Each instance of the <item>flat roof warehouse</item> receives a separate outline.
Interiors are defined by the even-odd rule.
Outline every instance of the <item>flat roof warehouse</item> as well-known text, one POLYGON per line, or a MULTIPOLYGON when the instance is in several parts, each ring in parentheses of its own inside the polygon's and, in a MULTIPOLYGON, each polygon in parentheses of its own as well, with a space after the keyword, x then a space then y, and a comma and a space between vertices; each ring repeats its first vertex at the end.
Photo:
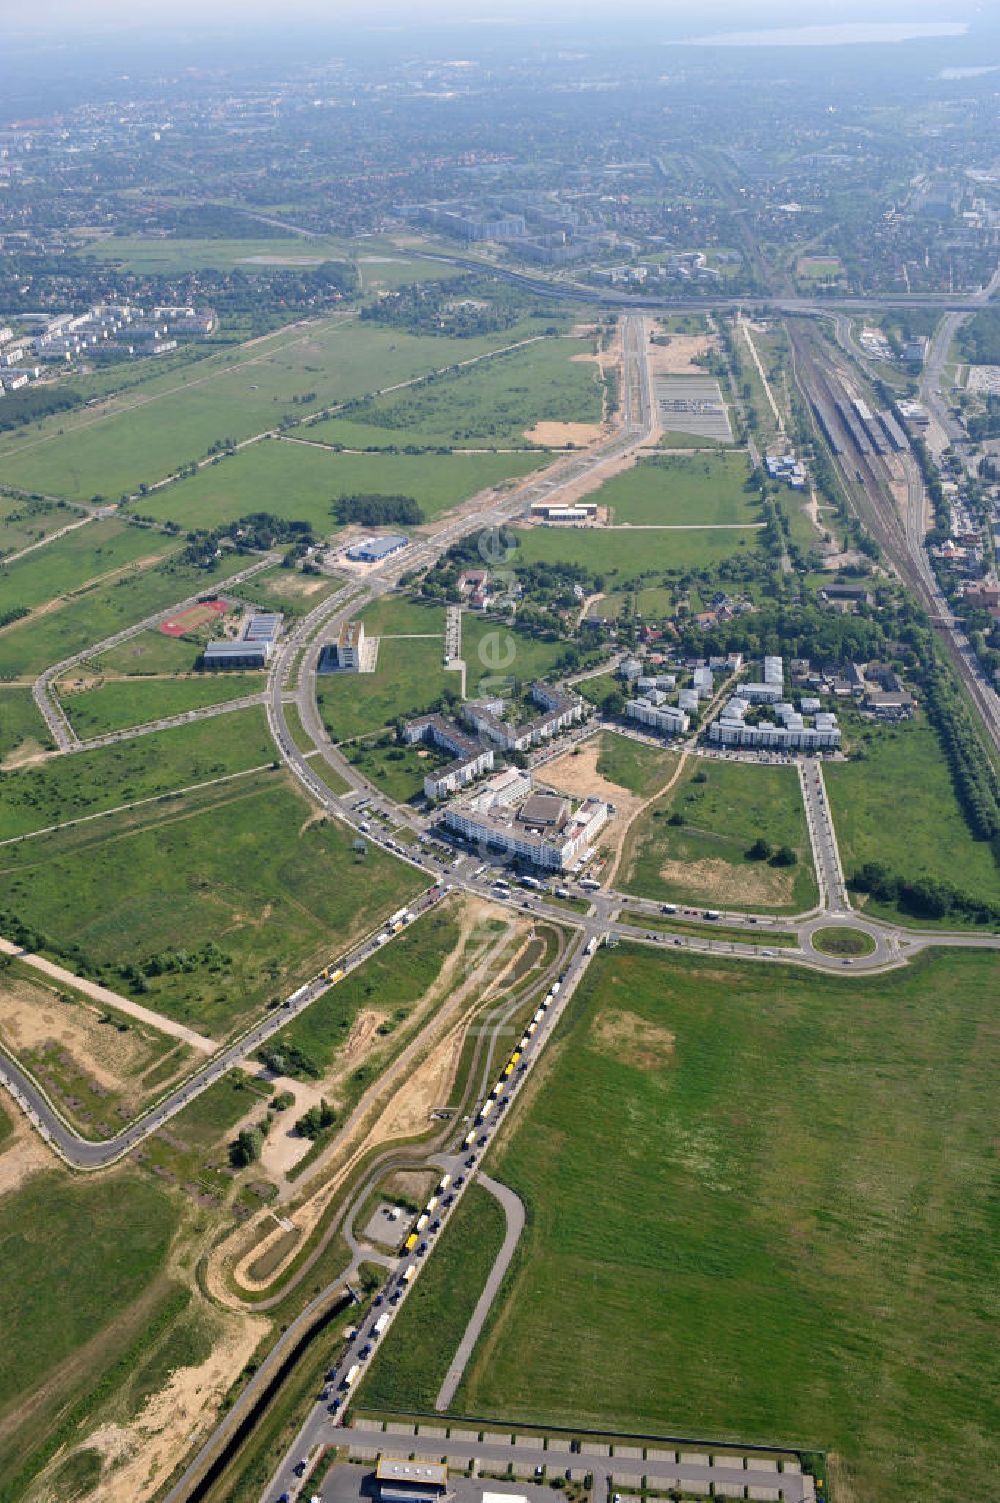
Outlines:
POLYGON ((377 562, 408 546, 409 538, 404 535, 388 535, 384 537, 364 539, 347 550, 347 559, 356 562, 377 562))
POLYGON ((441 1498, 447 1490, 448 1472, 444 1464, 385 1457, 379 1457, 376 1470, 376 1478, 382 1503, 432 1503, 441 1498))

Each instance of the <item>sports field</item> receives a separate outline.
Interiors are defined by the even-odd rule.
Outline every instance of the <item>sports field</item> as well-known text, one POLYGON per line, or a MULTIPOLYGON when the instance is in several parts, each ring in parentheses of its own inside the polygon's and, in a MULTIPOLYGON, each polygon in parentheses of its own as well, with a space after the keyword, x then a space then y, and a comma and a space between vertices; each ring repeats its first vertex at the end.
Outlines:
POLYGON ((526 474, 543 462, 542 455, 473 453, 431 454, 342 453, 297 440, 272 439, 253 445, 234 456, 202 469, 198 474, 143 499, 141 513, 188 528, 214 528, 260 510, 288 519, 308 521, 320 537, 340 529, 332 508, 337 498, 359 494, 404 495, 417 501, 428 520, 480 490, 511 477, 526 474))
POLYGON ((617 524, 653 524, 663 526, 718 526, 749 525, 761 521, 758 495, 745 489, 750 467, 743 453, 722 452, 646 458, 609 481, 589 499, 611 509, 611 520, 617 524))
POLYGON ((273 334, 192 362, 109 400, 100 408, 59 415, 25 432, 0 438, 0 455, 7 484, 66 499, 89 500, 95 493, 113 499, 173 474, 181 465, 203 458, 213 444, 226 439, 237 441, 277 427, 283 418, 298 418, 329 404, 364 395, 513 342, 535 331, 530 324, 481 338, 418 337, 341 315, 289 325, 273 334))
POLYGON ((665 957, 624 946, 598 956, 488 1168, 526 1200, 528 1228, 500 1305, 456 1397, 454 1412, 521 1421, 794 1444, 829 1451, 833 1498, 953 1503, 958 1467, 962 1498, 987 1503, 1000 1465, 1000 1372, 995 1335, 995 1101, 991 1086, 1000 1066, 1000 1039, 990 1020, 999 977, 997 956, 965 952, 940 955, 878 979, 807 975, 796 969, 665 957))
POLYGON ((223 1039, 275 997, 284 997, 383 915, 403 905, 423 885, 417 873, 373 847, 361 858, 352 849, 352 831, 322 818, 277 773, 224 785, 213 804, 187 807, 184 800, 150 806, 141 822, 115 815, 76 831, 10 847, 0 854, 0 907, 30 927, 53 954, 99 975, 108 985, 141 998, 143 1004, 223 1039))
POLYGON ((691 758, 674 789, 643 812, 630 831, 624 849, 618 884, 631 893, 656 899, 702 903, 721 908, 792 913, 808 910, 818 899, 800 786, 795 768, 691 758), (795 865, 781 866, 768 859, 750 860, 746 854, 758 838, 764 838, 775 851, 787 845, 798 857, 795 865))

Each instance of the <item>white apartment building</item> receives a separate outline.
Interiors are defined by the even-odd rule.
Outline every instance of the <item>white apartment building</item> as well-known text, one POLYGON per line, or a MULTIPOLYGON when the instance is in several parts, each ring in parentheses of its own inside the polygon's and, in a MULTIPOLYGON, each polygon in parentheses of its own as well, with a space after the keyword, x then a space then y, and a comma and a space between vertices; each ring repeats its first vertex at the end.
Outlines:
POLYGON ((637 699, 626 702, 626 713, 628 717, 661 734, 673 736, 687 732, 690 725, 690 718, 681 708, 665 705, 659 706, 645 699, 637 699))

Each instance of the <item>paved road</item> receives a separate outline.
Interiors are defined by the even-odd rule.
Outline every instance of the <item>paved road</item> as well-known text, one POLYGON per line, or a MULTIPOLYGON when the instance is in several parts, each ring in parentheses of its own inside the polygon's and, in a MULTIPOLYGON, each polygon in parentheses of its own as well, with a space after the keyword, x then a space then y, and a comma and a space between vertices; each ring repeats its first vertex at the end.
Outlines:
POLYGON ((435 1401, 435 1408, 440 1412, 449 1408, 497 1294, 512 1260, 525 1225, 525 1211, 523 1203, 513 1190, 483 1173, 479 1177, 479 1184, 495 1197, 503 1209, 506 1221, 506 1228, 503 1242, 435 1401))

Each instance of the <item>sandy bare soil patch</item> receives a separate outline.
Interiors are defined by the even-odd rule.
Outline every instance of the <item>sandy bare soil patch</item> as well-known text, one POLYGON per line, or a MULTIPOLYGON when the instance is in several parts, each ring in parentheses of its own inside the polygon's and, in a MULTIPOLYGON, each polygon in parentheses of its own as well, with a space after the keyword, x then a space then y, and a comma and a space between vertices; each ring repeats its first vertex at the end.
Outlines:
POLYGON ((415 1170, 397 1170, 386 1182, 384 1188, 386 1194, 390 1196, 397 1195, 422 1204, 430 1194, 438 1180, 438 1175, 434 1172, 415 1170))
POLYGON ((543 421, 535 424, 531 429, 524 432, 524 436, 528 441, 549 447, 563 447, 571 443, 580 446, 585 446, 595 442, 602 436, 602 428, 600 424, 568 421, 567 422, 543 421))
POLYGON ((0 1198, 17 1189, 35 1173, 53 1166, 57 1162, 41 1141, 35 1129, 30 1126, 17 1107, 5 1096, 3 1103, 5 1111, 12 1123, 13 1129, 0 1147, 0 1198))
POLYGON ((0 762, 0 770, 15 770, 30 765, 37 764, 59 753, 44 749, 38 741, 28 737, 7 758, 0 762))
POLYGON ((630 1012, 616 1010, 601 1014, 592 1025, 592 1036, 603 1051, 612 1052, 624 1062, 649 1072, 662 1068, 674 1054, 675 1036, 670 1030, 654 1024, 630 1012))
POLYGON ((0 1035, 15 1054, 50 1044, 59 1045, 103 1088, 127 1094, 137 1078, 152 1062, 153 1054, 141 1034, 133 1030, 123 1033, 100 1022, 102 1008, 83 1002, 62 1002, 50 989, 19 978, 5 978, 0 984, 0 1035))
POLYGON ((793 900, 794 876, 760 862, 736 866, 718 858, 704 858, 696 861, 668 860, 661 866, 660 875, 667 882, 681 886, 691 893, 697 892, 704 900, 713 900, 723 907, 748 902, 763 906, 786 905, 793 900))
POLYGON ((652 375, 706 375, 705 367, 696 363, 698 357, 703 358, 718 347, 714 336, 670 334, 668 344, 650 343, 649 348, 649 364, 652 375))
POLYGON ((597 769, 600 748, 599 739, 595 737, 581 745, 577 750, 568 752, 539 769, 539 779, 568 794, 582 796, 591 793, 613 803, 621 811, 630 802, 637 804, 642 801, 627 789, 611 781, 599 773, 597 769))
MULTIPOLYGON (((150 1498, 186 1453, 195 1437, 207 1431, 227 1389, 249 1360, 270 1324, 262 1317, 226 1315, 222 1334, 208 1359, 201 1365, 177 1370, 161 1391, 151 1396, 136 1419, 126 1426, 107 1424, 89 1435, 84 1446, 99 1450, 105 1459, 106 1474, 89 1497, 91 1503, 141 1503, 150 1498)), ((37 1503, 60 1503, 54 1495, 45 1490, 38 1494, 37 1503)))

